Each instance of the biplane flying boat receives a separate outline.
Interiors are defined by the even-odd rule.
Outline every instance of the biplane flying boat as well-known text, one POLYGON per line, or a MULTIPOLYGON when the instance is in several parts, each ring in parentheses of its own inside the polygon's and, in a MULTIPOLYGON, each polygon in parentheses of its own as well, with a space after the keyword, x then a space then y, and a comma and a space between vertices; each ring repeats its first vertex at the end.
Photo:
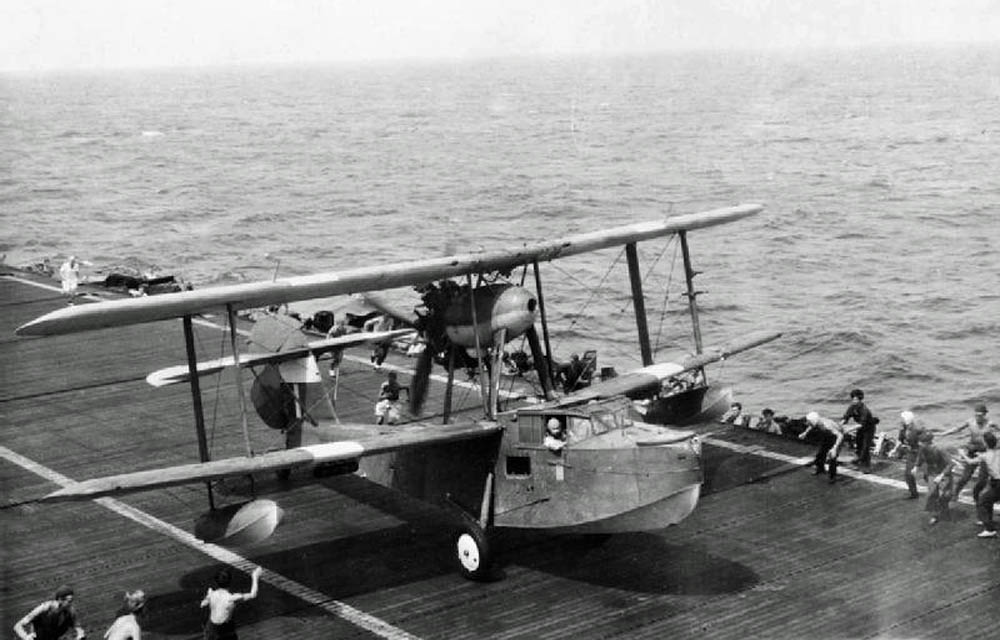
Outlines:
MULTIPOLYGON (((156 371, 148 380, 156 386, 187 381, 191 385, 200 462, 75 482, 40 499, 44 502, 81 500, 267 472, 287 473, 311 470, 316 476, 358 472, 371 481, 443 507, 459 524, 453 550, 462 574, 475 579, 491 575, 490 531, 499 526, 568 532, 603 533, 656 530, 680 522, 697 506, 702 479, 700 442, 694 432, 637 420, 633 400, 676 397, 667 384, 681 374, 701 371, 706 364, 770 340, 779 334, 757 335, 717 350, 702 349, 686 234, 690 231, 734 221, 761 212, 760 205, 740 205, 649 222, 626 225, 513 248, 429 259, 69 307, 50 312, 16 329, 19 336, 53 335, 177 318, 183 319, 188 365, 156 371), (539 269, 540 263, 623 244, 626 252, 643 368, 561 397, 551 388, 551 355, 539 269), (415 329, 428 346, 416 370, 414 395, 423 396, 421 386, 435 357, 448 368, 443 425, 419 420, 399 425, 347 424, 314 418, 300 394, 301 387, 323 375, 316 356, 372 339, 391 339, 415 329), (303 300, 405 287, 420 287, 425 305, 402 331, 311 340, 281 318, 257 323, 249 338, 253 351, 241 354, 236 331, 236 311, 303 300), (653 364, 635 243, 676 234, 681 239, 697 353, 674 363, 653 364), (262 368, 253 385, 254 404, 266 425, 286 431, 286 449, 212 461, 207 448, 198 378, 228 369, 262 368), (545 398, 542 402, 498 411, 500 356, 504 343, 522 334, 529 340, 545 398), (453 420, 449 413, 451 381, 460 352, 483 365, 484 418, 453 420), (229 318, 232 357, 198 363, 191 322, 194 315, 224 310, 229 318), (535 293, 503 278, 517 267, 534 269, 535 293), (534 328, 539 320, 544 340, 534 328)), ((268 499, 247 502, 245 518, 272 532, 281 511, 268 499)), ((246 429, 247 402, 243 382, 237 385, 246 429)))

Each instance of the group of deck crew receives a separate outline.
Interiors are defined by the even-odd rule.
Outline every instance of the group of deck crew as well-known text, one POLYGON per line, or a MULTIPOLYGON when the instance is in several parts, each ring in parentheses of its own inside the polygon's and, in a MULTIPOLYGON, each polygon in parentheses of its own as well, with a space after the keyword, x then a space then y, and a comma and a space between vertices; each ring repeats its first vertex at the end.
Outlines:
POLYGON ((759 419, 744 415, 740 403, 734 403, 721 421, 748 428, 812 441, 819 445, 810 467, 815 475, 827 474, 830 484, 837 482, 839 455, 847 440, 853 440, 856 455, 852 462, 861 472, 870 473, 872 451, 903 459, 908 501, 919 498, 916 480, 921 470, 928 492, 925 508, 931 515, 929 524, 952 519, 949 503, 960 495, 967 483, 979 472, 971 493, 980 526, 984 527, 977 537, 989 538, 998 537, 997 524, 993 516, 994 505, 1000 501, 1000 451, 997 447, 1000 426, 988 419, 988 409, 984 403, 975 404, 973 417, 952 428, 936 433, 920 421, 911 409, 900 412, 898 436, 894 439, 883 433, 876 436, 877 419, 864 403, 864 393, 860 388, 850 391, 850 404, 839 421, 825 417, 812 410, 802 419, 775 417, 772 409, 764 409, 759 419), (935 441, 936 436, 948 436, 965 432, 969 439, 955 450, 947 449, 935 441))
MULTIPOLYGON (((74 603, 75 592, 70 586, 64 585, 55 590, 54 599, 43 602, 37 606, 14 625, 14 631, 20 640, 59 640, 71 630, 75 630, 75 640, 81 640, 87 636, 78 618, 74 603)), ((235 593, 229 590, 232 576, 228 568, 222 567, 215 575, 215 586, 209 588, 200 606, 210 610, 203 629, 203 640, 238 640, 233 615, 237 603, 253 599, 257 596, 261 567, 256 567, 251 574, 251 587, 248 593, 235 593)), ((124 602, 115 615, 115 619, 104 634, 104 640, 141 640, 143 623, 146 615, 146 594, 141 590, 124 593, 124 602)))

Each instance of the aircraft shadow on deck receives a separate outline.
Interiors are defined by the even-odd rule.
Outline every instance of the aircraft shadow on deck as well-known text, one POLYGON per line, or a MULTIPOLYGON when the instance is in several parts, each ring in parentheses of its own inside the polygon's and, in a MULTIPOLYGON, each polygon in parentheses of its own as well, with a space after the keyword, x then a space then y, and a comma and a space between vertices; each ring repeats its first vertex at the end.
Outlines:
MULTIPOLYGON (((399 525, 257 555, 252 546, 237 550, 254 562, 338 601, 451 574, 457 582, 462 580, 451 559, 453 521, 436 509, 350 475, 320 480, 318 484, 404 521, 399 525)), ((658 595, 690 596, 734 593, 750 589, 760 581, 758 575, 744 565, 709 553, 698 543, 681 544, 669 543, 654 533, 634 533, 609 536, 567 535, 521 530, 500 530, 496 538, 497 580, 511 579, 506 573, 518 566, 597 587, 658 595)), ((151 600, 146 626, 151 632, 170 635, 199 633, 205 611, 198 612, 198 605, 220 564, 209 563, 180 577, 177 592, 159 595, 151 600)), ((299 599, 263 584, 261 590, 271 604, 245 607, 237 619, 247 624, 274 616, 307 616, 327 615, 299 599)), ((283 486, 290 490, 305 483, 295 481, 258 483, 257 490, 279 500, 283 486)), ((234 590, 247 590, 249 577, 234 571, 234 590)), ((230 498, 240 495, 245 487, 230 486, 230 498)), ((289 517, 279 529, 296 526, 289 517)))

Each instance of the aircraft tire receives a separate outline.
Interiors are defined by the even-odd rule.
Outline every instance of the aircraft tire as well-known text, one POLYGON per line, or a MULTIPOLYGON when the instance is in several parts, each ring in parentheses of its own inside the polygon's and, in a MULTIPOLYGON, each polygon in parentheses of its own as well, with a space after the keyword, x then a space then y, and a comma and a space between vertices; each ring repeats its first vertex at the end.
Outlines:
POLYGON ((488 535, 479 525, 469 524, 457 531, 453 548, 459 570, 466 579, 477 581, 486 581, 492 576, 492 550, 488 535))

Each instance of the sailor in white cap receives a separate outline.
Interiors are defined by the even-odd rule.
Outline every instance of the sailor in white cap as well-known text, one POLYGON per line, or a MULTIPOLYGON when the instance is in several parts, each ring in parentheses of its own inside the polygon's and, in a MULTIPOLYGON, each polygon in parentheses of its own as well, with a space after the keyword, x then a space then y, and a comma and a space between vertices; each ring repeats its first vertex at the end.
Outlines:
POLYGON ((806 416, 807 428, 799 435, 799 439, 805 440, 814 429, 818 434, 819 446, 814 461, 814 475, 819 475, 828 469, 829 483, 836 483, 838 458, 845 434, 845 429, 843 425, 833 420, 821 417, 817 411, 811 411, 806 416))

